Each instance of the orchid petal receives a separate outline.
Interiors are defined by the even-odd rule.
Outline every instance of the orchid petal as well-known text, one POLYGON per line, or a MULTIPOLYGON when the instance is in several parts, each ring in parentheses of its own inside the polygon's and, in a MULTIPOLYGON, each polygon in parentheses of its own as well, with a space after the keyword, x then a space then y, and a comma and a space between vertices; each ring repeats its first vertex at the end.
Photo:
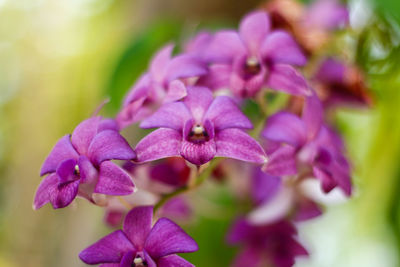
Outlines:
POLYGON ((252 124, 248 118, 243 114, 231 98, 226 96, 218 96, 212 103, 203 117, 212 121, 216 130, 222 130, 228 128, 236 128, 249 129, 253 128, 252 124))
POLYGON ((115 164, 110 161, 105 161, 100 164, 99 177, 98 181, 94 190, 95 193, 99 193, 109 195, 128 195, 132 193, 135 187, 129 174, 121 168, 115 164))
POLYGON ((106 160, 116 159, 119 160, 129 160, 135 158, 136 156, 134 152, 131 148, 127 141, 117 132, 112 130, 105 130, 96 135, 89 147, 88 156, 93 163, 97 165, 106 160))
POLYGON ((192 87, 188 87, 188 94, 183 101, 184 103, 190 111, 193 117, 196 121, 197 122, 201 122, 202 119, 205 113, 209 107, 213 100, 213 96, 211 91, 207 88, 203 87, 194 86, 192 87))
POLYGON ((73 159, 68 159, 70 160, 63 161, 58 167, 56 172, 60 179, 60 183, 64 183, 73 181, 80 178, 76 172, 75 166, 77 165, 77 160, 73 159))
POLYGON ((187 94, 186 86, 185 85, 182 81, 178 80, 173 80, 169 85, 166 97, 164 99, 164 103, 166 103, 180 100, 186 96, 187 94))
POLYGON ((146 162, 168 157, 180 156, 180 151, 182 139, 181 135, 178 131, 170 129, 162 128, 152 132, 141 140, 137 145, 135 149, 137 156, 137 162, 146 162))
POLYGON ((197 83, 198 85, 207 87, 213 90, 215 90, 223 88, 229 88, 230 78, 232 72, 232 68, 231 65, 227 64, 214 64, 209 67, 209 72, 207 75, 200 77, 197 83))
POLYGON ((71 138, 71 142, 76 150, 77 150, 79 154, 81 154, 86 155, 88 151, 89 146, 95 136, 98 132, 98 127, 101 120, 101 116, 97 116, 88 119, 80 123, 75 129, 72 134, 71 138))
POLYGON ((199 143, 195 143, 190 141, 184 140, 182 141, 181 152, 181 156, 187 160, 188 161, 198 166, 202 165, 208 162, 215 156, 216 152, 216 146, 214 140, 210 139, 209 141, 199 143))
POLYGON ((207 48, 204 56, 208 62, 219 63, 231 63, 236 56, 246 54, 247 52, 245 47, 237 32, 229 30, 217 32, 207 48))
POLYGON ((305 104, 303 112, 302 117, 303 120, 306 128, 308 141, 309 140, 313 140, 318 134, 321 128, 323 120, 323 109, 322 105, 315 92, 312 92, 314 93, 310 96, 306 98, 305 104))
POLYGON ((60 184, 52 190, 49 192, 50 200, 51 203, 54 209, 63 208, 69 205, 76 197, 77 196, 80 183, 80 180, 76 180, 68 183, 60 184))
POLYGON ((142 251, 147 237, 150 232, 152 226, 153 210, 153 206, 142 206, 132 209, 126 216, 124 222, 123 228, 125 233, 137 250, 142 251))
POLYGON ((285 92, 294 95, 301 95, 299 96, 309 95, 311 92, 309 87, 303 75, 291 66, 286 64, 274 64, 269 73, 267 81, 267 85, 272 89, 285 92))
POLYGON ((158 267, 195 267, 195 266, 181 257, 180 257, 176 255, 171 255, 160 258, 158 261, 158 267))
POLYGON ((276 63, 283 63, 296 65, 301 66, 305 65, 307 60, 300 48, 296 42, 291 35, 286 32, 282 31, 275 31, 268 35, 268 36, 263 43, 261 49, 262 57, 276 63))
POLYGON ((49 202, 50 200, 49 192, 53 191, 57 186, 59 182, 59 179, 57 173, 53 173, 48 176, 44 178, 38 187, 37 191, 36 192, 34 200, 33 207, 36 210, 40 208, 49 202))
POLYGON ((286 112, 280 112, 271 116, 268 120, 266 126, 262 132, 262 136, 267 139, 273 141, 277 142, 281 142, 292 145, 297 148, 301 146, 305 143, 306 139, 306 129, 304 123, 300 118, 293 114, 286 112))
POLYGON ((188 55, 183 54, 172 59, 169 63, 165 78, 168 83, 176 79, 183 78, 196 77, 204 75, 208 73, 207 67, 204 63, 194 56, 188 55))
POLYGON ((259 266, 262 261, 262 252, 258 251, 256 248, 252 247, 247 247, 249 248, 246 248, 237 255, 234 260, 233 267, 244 267, 242 266, 251 267, 255 267, 259 266))
POLYGON ((78 162, 79 169, 81 181, 81 183, 92 183, 96 181, 98 177, 98 173, 97 169, 93 166, 89 159, 85 156, 80 156, 78 162))
POLYGON ((136 250, 124 233, 120 230, 118 230, 101 239, 89 247, 84 250, 79 254, 79 258, 84 262, 88 264, 111 263, 119 263, 125 253, 131 252, 136 250))
POLYGON ((172 52, 174 48, 174 44, 168 44, 159 50, 155 55, 151 61, 150 69, 150 73, 151 73, 153 79, 161 83, 164 79, 166 74, 166 70, 169 63, 171 59, 172 52))
POLYGON ((187 120, 191 118, 191 115, 187 107, 181 102, 175 102, 171 103, 167 103, 163 105, 152 115, 141 122, 140 127, 143 128, 156 128, 161 127, 170 128, 179 131, 183 128, 182 127, 187 120))
POLYGON ((164 256, 177 253, 185 253, 197 251, 198 247, 197 243, 176 224, 170 220, 166 218, 160 218, 156 223, 149 234, 145 244, 145 249, 149 254, 152 258, 157 259, 164 256))
POLYGON ((253 199, 256 204, 260 204, 268 201, 275 196, 275 195, 279 190, 282 185, 281 178, 279 177, 270 175, 264 172, 258 167, 254 169, 253 175, 252 190, 252 195, 253 199))
POLYGON ((263 149, 257 141, 241 130, 233 128, 234 129, 226 129, 216 133, 215 139, 216 143, 217 150, 216 157, 226 157, 240 160, 262 164, 267 161, 267 157, 263 149))
POLYGON ((246 45, 252 55, 257 55, 261 45, 265 38, 268 34, 270 30, 270 20, 266 12, 262 11, 255 11, 245 16, 242 20, 239 27, 239 34, 241 38, 246 45))
POLYGON ((280 176, 293 175, 297 174, 296 159, 296 148, 289 146, 282 146, 269 156, 269 160, 267 164, 262 170, 274 176, 280 176))
POLYGON ((66 135, 59 140, 53 148, 52 150, 46 159, 41 169, 40 175, 42 176, 46 174, 51 172, 55 172, 59 164, 64 161, 71 158, 76 159, 78 158, 78 154, 74 148, 70 140, 70 135, 66 135))

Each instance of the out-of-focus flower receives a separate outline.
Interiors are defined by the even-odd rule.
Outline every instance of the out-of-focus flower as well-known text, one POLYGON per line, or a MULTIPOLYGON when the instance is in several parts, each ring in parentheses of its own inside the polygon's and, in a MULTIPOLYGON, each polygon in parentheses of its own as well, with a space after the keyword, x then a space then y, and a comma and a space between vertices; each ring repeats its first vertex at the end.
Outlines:
POLYGON ((199 32, 195 37, 189 40, 186 44, 184 49, 184 53, 187 54, 195 56, 200 60, 205 60, 204 55, 208 46, 212 40, 213 36, 211 33, 203 31, 204 32, 199 32))
POLYGON ((207 73, 207 68, 205 64, 199 60, 196 56, 183 54, 172 58, 173 45, 167 45, 158 52, 152 60, 150 66, 150 70, 140 77, 138 81, 127 95, 124 101, 123 107, 117 117, 117 121, 120 127, 123 128, 136 122, 151 114, 152 110, 164 102, 174 101, 180 99, 186 95, 186 93, 183 79, 201 76, 207 73))
POLYGON ((296 95, 305 95, 309 93, 309 89, 304 78, 292 65, 302 66, 306 63, 306 59, 291 35, 283 31, 271 31, 270 26, 270 21, 267 13, 260 11, 256 11, 249 14, 241 21, 238 32, 232 30, 228 30, 217 32, 207 48, 204 56, 209 63, 216 63, 211 66, 209 75, 203 77, 199 80, 199 84, 202 84, 214 89, 218 89, 224 85, 230 88, 236 96, 243 97, 253 96, 259 92, 262 87, 267 86, 273 89, 282 91, 296 95))
POLYGON ((339 28, 348 24, 349 16, 347 8, 336 0, 317 0, 308 8, 303 7, 297 0, 274 0, 269 2, 265 6, 266 10, 271 13, 272 25, 274 29, 284 29, 290 31, 295 37, 305 51, 312 53, 320 48, 330 40, 331 32, 339 28))
POLYGON ((167 157, 181 156, 190 162, 198 166, 206 163, 215 157, 227 157, 261 164, 266 162, 266 156, 264 151, 260 145, 252 138, 241 129, 252 129, 252 125, 248 118, 241 112, 232 99, 226 96, 219 96, 214 99, 211 91, 203 87, 187 87, 188 95, 181 101, 165 104, 156 112, 150 117, 142 121, 141 128, 150 128, 161 127, 142 139, 135 148, 138 162, 145 162, 167 157))
POLYGON ((320 179, 324 192, 329 192, 338 185, 347 195, 351 194, 350 166, 343 154, 344 146, 339 136, 327 126, 322 123, 322 105, 315 94, 307 98, 302 118, 287 112, 280 112, 270 117, 261 135, 270 142, 271 149, 269 150, 270 160, 264 169, 267 173, 277 176, 293 175, 297 174, 306 167, 310 169, 316 178, 320 179))
POLYGON ((372 99, 368 92, 363 75, 359 69, 355 66, 350 65, 333 58, 326 58, 320 64, 313 78, 313 84, 320 98, 326 106, 339 105, 355 105, 362 106, 371 105, 372 99))
POLYGON ((294 265, 296 256, 308 256, 308 253, 305 249, 295 238, 297 234, 297 230, 290 222, 283 220, 273 224, 261 225, 252 225, 247 221, 241 218, 236 221, 228 235, 228 242, 231 244, 243 244, 243 248, 235 260, 233 266, 238 267, 257 267, 273 265, 279 267, 290 267, 294 265))
POLYGON ((43 175, 49 174, 41 183, 38 187, 34 201, 34 208, 38 209, 50 201, 54 209, 66 207, 74 200, 77 195, 94 202, 92 194, 97 193, 109 195, 124 195, 131 194, 134 189, 134 185, 129 175, 121 168, 110 160, 129 160, 137 157, 129 145, 117 130, 117 126, 115 122, 111 120, 102 120, 101 116, 96 116, 84 121, 77 126, 71 136, 67 135, 59 140, 43 164, 40 174, 43 175))
POLYGON ((288 219, 296 221, 303 221, 311 219, 321 215, 322 211, 319 205, 311 198, 307 195, 302 186, 302 179, 295 178, 281 177, 273 176, 264 172, 259 167, 254 169, 251 184, 252 182, 252 197, 257 206, 255 208, 247 217, 250 222, 254 224, 261 224, 272 223, 284 219, 288 219))
POLYGON ((188 267, 192 267, 193 265, 175 254, 193 252, 198 250, 198 246, 194 240, 181 229, 178 225, 166 218, 159 219, 152 228, 153 212, 153 207, 149 206, 143 206, 132 209, 127 215, 124 221, 123 230, 118 230, 106 236, 84 250, 79 255, 80 259, 86 263, 91 265, 104 264, 100 266, 113 266, 129 267, 134 266, 165 267, 177 266, 188 267))

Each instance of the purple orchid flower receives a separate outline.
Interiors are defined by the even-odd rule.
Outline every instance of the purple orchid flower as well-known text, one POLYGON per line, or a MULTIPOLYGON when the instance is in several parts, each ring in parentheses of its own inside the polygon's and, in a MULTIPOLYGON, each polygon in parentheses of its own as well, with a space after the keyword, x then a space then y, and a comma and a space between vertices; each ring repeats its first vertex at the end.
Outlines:
POLYGON ((344 105, 366 106, 370 105, 372 101, 365 84, 361 71, 357 68, 333 58, 326 58, 321 63, 313 78, 313 82, 315 83, 319 93, 323 98, 325 106, 344 105))
POLYGON ((265 128, 262 133, 262 136, 267 139, 273 147, 270 151, 269 163, 263 169, 271 175, 277 176, 294 175, 298 173, 298 164, 310 167, 314 176, 320 180, 323 191, 327 193, 337 186, 341 188, 346 195, 351 195, 350 165, 343 154, 344 146, 339 136, 330 129, 329 127, 322 123, 322 107, 318 97, 314 94, 307 98, 302 118, 287 112, 280 112, 270 117, 265 128))
POLYGON ((143 75, 125 98, 121 112, 117 115, 117 121, 121 128, 128 126, 138 121, 151 114, 152 110, 152 105, 158 105, 164 102, 174 101, 180 99, 186 95, 185 87, 182 80, 188 78, 197 77, 206 74, 208 70, 205 64, 199 60, 196 56, 183 54, 172 58, 173 45, 167 45, 159 51, 151 61, 149 72, 143 75))
POLYGON ((279 30, 275 31, 271 31, 270 20, 266 12, 256 11, 249 14, 241 21, 238 32, 232 30, 228 30, 217 32, 207 49, 205 56, 209 63, 216 63, 210 69, 210 75, 205 76, 199 80, 199 84, 207 85, 211 88, 216 89, 222 85, 218 81, 215 85, 215 76, 224 77, 217 80, 229 81, 227 85, 235 95, 242 97, 254 96, 262 87, 267 86, 273 89, 282 91, 296 95, 306 95, 310 93, 306 80, 292 65, 303 66, 307 60, 294 40, 287 32, 279 30))
POLYGON ((111 162, 111 160, 129 160, 135 158, 136 155, 129 145, 119 133, 115 121, 111 120, 103 120, 99 115, 86 120, 79 124, 75 129, 72 136, 67 135, 60 139, 54 147, 45 161, 40 172, 41 176, 48 174, 38 187, 34 201, 34 209, 38 209, 50 201, 54 209, 67 207, 75 198, 78 195, 93 202, 92 193, 97 193, 109 195, 124 195, 131 194, 134 190, 134 185, 129 175, 118 166, 111 162))
POLYGON ((153 211, 153 207, 149 206, 141 206, 133 209, 128 213, 124 221, 123 230, 118 230, 106 236, 84 250, 79 255, 80 259, 84 262, 91 265, 100 264, 101 267, 137 267, 141 266, 156 267, 193 267, 193 265, 174 253, 186 253, 198 251, 198 246, 194 240, 181 229, 178 225, 166 218, 159 219, 152 228, 153 211))
POLYGON ((198 166, 206 163, 215 157, 226 157, 260 164, 265 163, 267 158, 263 149, 255 140, 245 133, 242 129, 251 129, 252 125, 248 118, 241 112, 232 99, 226 96, 219 96, 214 99, 212 93, 209 89, 202 87, 187 87, 188 94, 182 101, 164 104, 157 112, 150 117, 142 121, 141 128, 152 128, 161 127, 142 139, 137 145, 135 149, 138 162, 145 162, 167 157, 181 156, 190 162, 198 166))
POLYGON ((235 259, 233 266, 236 267, 255 267, 268 266, 271 264, 278 267, 290 267, 294 265, 296 256, 308 256, 308 253, 305 249, 295 238, 297 231, 295 227, 289 222, 284 220, 273 224, 261 225, 252 225, 244 219, 241 218, 236 221, 228 235, 228 243, 233 245, 238 244, 243 244, 244 248, 235 259))

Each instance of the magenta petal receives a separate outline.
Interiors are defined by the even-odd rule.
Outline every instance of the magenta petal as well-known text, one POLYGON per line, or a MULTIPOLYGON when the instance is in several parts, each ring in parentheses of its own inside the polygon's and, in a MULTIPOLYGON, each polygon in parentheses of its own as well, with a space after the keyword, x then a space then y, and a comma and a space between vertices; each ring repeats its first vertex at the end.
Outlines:
POLYGON ((151 161, 163 158, 168 157, 180 156, 180 151, 182 139, 181 135, 178 131, 170 129, 162 128, 152 132, 141 140, 137 145, 135 149, 137 156, 137 162, 144 162, 151 161))
POLYGON ((69 205, 75 198, 77 196, 80 183, 80 179, 72 182, 61 184, 54 188, 49 192, 50 200, 51 203, 54 209, 63 208, 69 205))
MULTIPOLYGON (((249 247, 247 248, 246 248, 237 255, 232 266, 235 267, 242 267, 246 266, 247 267, 255 267, 260 266, 260 265, 262 261, 262 253, 255 248, 253 247, 249 247)), ((283 266, 278 266, 281 267, 283 266)))
POLYGON ((200 61, 194 56, 187 55, 183 54, 172 59, 169 64, 165 79, 168 82, 181 78, 196 77, 204 75, 208 73, 207 67, 204 63, 200 61))
POLYGON ((158 261, 158 267, 195 267, 195 266, 181 257, 180 257, 176 255, 171 255, 160 258, 158 261))
POLYGON ((253 173, 252 192, 252 197, 255 203, 258 204, 265 203, 271 199, 277 194, 280 189, 282 185, 282 178, 270 175, 264 172, 259 168, 255 168, 253 173))
POLYGON ((210 44, 205 52, 205 57, 208 62, 219 63, 231 63, 234 58, 239 55, 247 54, 246 48, 244 45, 237 32, 229 30, 225 31, 221 31, 216 33, 210 44))
POLYGON ((310 89, 303 75, 291 66, 286 64, 274 64, 270 71, 268 76, 267 85, 272 89, 285 92, 294 95, 298 95, 302 96, 311 94, 310 89))
POLYGON ((94 137, 97 133, 98 131, 98 127, 101 120, 101 117, 97 116, 98 117, 93 117, 86 120, 82 122, 77 126, 73 132, 71 137, 71 141, 76 150, 81 154, 86 155, 90 144, 94 137))
POLYGON ((262 170, 272 175, 277 176, 293 175, 297 174, 296 159, 296 148, 289 146, 283 146, 277 150, 269 156, 269 160, 266 167, 262 170))
POLYGON ((48 176, 44 178, 38 187, 37 191, 36 192, 34 200, 33 207, 36 210, 40 208, 49 202, 50 200, 49 192, 50 192, 54 191, 57 186, 59 182, 59 178, 58 178, 57 174, 53 173, 48 176))
POLYGON ((46 159, 41 169, 40 175, 42 176, 46 174, 51 172, 55 172, 59 164, 65 160, 73 158, 76 159, 78 158, 78 154, 72 145, 71 141, 70 140, 70 135, 65 135, 67 136, 62 137, 56 144, 46 159))
POLYGON ((79 178, 78 174, 76 172, 75 166, 77 165, 77 161, 74 159, 68 159, 70 160, 63 161, 58 167, 56 172, 60 179, 60 183, 70 182, 79 178))
POLYGON ((167 103, 161 106, 154 114, 147 118, 142 121, 140 125, 141 128, 155 128, 162 127, 174 129, 180 131, 187 120, 191 118, 191 115, 187 107, 181 102, 174 102, 172 103, 167 103))
POLYGON ((105 130, 96 135, 89 147, 88 156, 93 163, 97 165, 106 160, 116 159, 119 160, 129 160, 135 158, 136 156, 134 152, 131 148, 127 141, 117 132, 112 130, 105 130))
POLYGON ((160 218, 156 223, 147 238, 145 245, 145 249, 153 259, 157 259, 164 256, 177 253, 185 253, 197 251, 198 247, 197 243, 176 224, 170 220, 166 218, 160 218))
POLYGON ((308 140, 313 140, 318 134, 321 128, 323 119, 323 109, 322 105, 315 92, 310 96, 308 98, 307 96, 302 116, 302 118, 305 124, 307 130, 307 134, 308 140))
POLYGON ((171 55, 174 47, 173 43, 165 46, 161 49, 156 54, 151 61, 150 70, 150 72, 152 76, 152 78, 158 82, 162 82, 164 79, 166 74, 166 70, 169 63, 171 59, 171 55))
POLYGON ((305 65, 307 60, 300 48, 296 42, 291 35, 286 32, 282 31, 275 31, 268 35, 268 36, 263 43, 261 48, 262 58, 271 60, 276 63, 283 63, 296 65, 301 66, 305 65))
POLYGON ((132 251, 129 252, 124 254, 121 260, 119 267, 132 267, 132 263, 135 258, 135 253, 132 251))
POLYGON ((348 23, 349 19, 349 12, 345 6, 339 3, 341 1, 333 0, 320 0, 314 2, 309 9, 305 17, 306 18, 305 23, 308 27, 314 27, 321 28, 325 30, 332 30, 348 23))
POLYGON ((137 249, 137 250, 142 251, 147 237, 150 232, 152 224, 153 212, 153 206, 141 206, 132 209, 126 216, 124 222, 123 229, 125 233, 132 243, 137 249))
POLYGON ((107 264, 102 264, 98 266, 100 267, 120 267, 120 263, 105 263, 107 264))
POLYGON ((97 170, 92 164, 89 159, 85 156, 80 156, 78 161, 79 171, 80 173, 81 183, 90 183, 95 182, 98 176, 98 172, 97 170))
POLYGON ((332 190, 337 186, 337 183, 329 172, 326 171, 319 167, 315 166, 313 168, 313 172, 316 178, 317 178, 321 181, 321 185, 322 189, 325 193, 329 193, 332 190))
POLYGON ((217 157, 225 157, 251 162, 262 164, 267 161, 267 157, 263 149, 258 142, 251 137, 246 133, 239 129, 226 129, 216 133, 215 139, 217 148, 217 157))
POLYGON ((213 90, 215 90, 223 88, 229 88, 230 78, 232 72, 232 68, 230 64, 214 64, 209 67, 209 72, 207 75, 200 77, 197 83, 199 85, 207 87, 213 90))
POLYGON ((105 161, 100 164, 99 177, 97 184, 94 191, 96 193, 111 195, 126 195, 131 194, 134 190, 134 185, 130 176, 128 173, 118 166, 110 161, 105 161))
POLYGON ((101 239, 89 247, 84 250, 79 254, 79 258, 84 262, 88 264, 111 263, 119 263, 125 253, 131 252, 136 250, 125 235, 121 230, 117 230, 101 239))
POLYGON ((184 103, 189 110, 196 121, 196 122, 200 122, 213 100, 213 94, 208 88, 196 86, 192 86, 194 87, 188 87, 188 95, 184 98, 184 103))
POLYGON ((169 85, 166 97, 164 99, 164 103, 176 101, 180 100, 186 96, 187 94, 187 90, 185 85, 182 81, 178 80, 173 80, 169 85))
POLYGON ((306 129, 304 123, 300 118, 293 114, 286 112, 280 112, 271 116, 268 120, 265 128, 262 132, 262 136, 267 139, 273 141, 277 142, 281 142, 292 145, 297 148, 303 145, 306 141, 306 129))
POLYGON ((239 27, 239 33, 241 38, 244 42, 252 55, 257 55, 261 45, 265 38, 268 34, 270 30, 270 20, 266 12, 260 11, 255 11, 245 16, 242 20, 239 27))
POLYGON ((147 265, 147 267, 157 267, 157 265, 154 261, 146 251, 144 251, 144 255, 147 265))
POLYGON ((215 130, 222 130, 228 128, 236 128, 249 129, 253 128, 252 124, 248 118, 243 114, 231 98, 226 96, 218 96, 212 103, 206 113, 204 118, 213 121, 215 130))
POLYGON ((181 152, 181 156, 187 160, 188 161, 194 164, 199 166, 204 164, 208 162, 215 156, 216 152, 216 146, 214 140, 210 139, 212 140, 204 142, 199 143, 195 143, 190 141, 184 140, 182 141, 181 152))
POLYGON ((98 126, 98 132, 100 132, 106 130, 111 130, 118 131, 120 130, 118 124, 116 120, 108 118, 109 119, 102 119, 98 126))
POLYGON ((301 221, 305 221, 319 216, 322 215, 322 211, 320 207, 314 202, 311 200, 307 199, 303 199, 299 201, 297 208, 297 211, 294 220, 298 222, 301 221))

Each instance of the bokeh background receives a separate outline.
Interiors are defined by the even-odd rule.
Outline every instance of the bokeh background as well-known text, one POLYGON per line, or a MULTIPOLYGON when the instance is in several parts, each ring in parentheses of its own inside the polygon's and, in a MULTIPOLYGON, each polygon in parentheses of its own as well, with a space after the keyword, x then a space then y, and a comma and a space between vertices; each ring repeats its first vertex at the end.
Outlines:
MULTIPOLYGON (((40 181, 39 169, 48 152, 60 137, 69 132, 82 120, 88 117, 105 97, 110 97, 111 101, 101 114, 114 116, 123 96, 141 72, 145 70, 152 53, 171 40, 180 44, 199 29, 213 29, 236 26, 241 16, 260 5, 260 1, 203 0, 199 1, 175 0, 0 0, 0 267, 84 266, 77 257, 78 252, 110 231, 102 222, 103 211, 80 199, 74 206, 55 211, 48 205, 37 212, 32 210, 32 202, 35 190, 40 181)), ((367 73, 366 78, 376 100, 370 110, 342 109, 334 119, 344 136, 355 171, 354 178, 356 189, 354 197, 348 201, 332 201, 325 215, 315 220, 300 225, 300 237, 311 254, 311 258, 299 260, 296 266, 321 267, 393 267, 400 266, 400 29, 400 0, 351 0, 349 4, 353 29, 347 39, 356 43, 355 61, 367 73)), ((232 215, 232 197, 223 186, 209 185, 203 198, 196 198, 201 204, 198 213, 199 219, 186 229, 195 237, 202 249, 188 258, 199 267, 228 266, 236 250, 224 245, 224 235, 232 215), (225 216, 220 216, 221 206, 225 216)))

